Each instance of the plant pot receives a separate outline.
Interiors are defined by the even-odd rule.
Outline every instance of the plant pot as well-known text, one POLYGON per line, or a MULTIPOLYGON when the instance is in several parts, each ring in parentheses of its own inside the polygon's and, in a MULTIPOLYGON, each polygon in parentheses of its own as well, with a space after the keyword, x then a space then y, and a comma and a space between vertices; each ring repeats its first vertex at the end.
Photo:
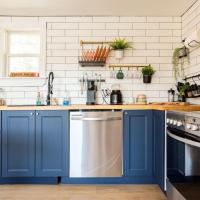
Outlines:
POLYGON ((178 96, 178 100, 181 102, 186 102, 186 98, 183 94, 183 96, 178 96))
POLYGON ((182 47, 181 49, 180 47, 179 54, 179 58, 187 57, 187 51, 186 47, 182 47))
POLYGON ((152 76, 150 75, 143 75, 143 83, 151 83, 152 76))
POLYGON ((124 54, 124 50, 115 50, 115 57, 116 59, 120 59, 123 58, 124 54))

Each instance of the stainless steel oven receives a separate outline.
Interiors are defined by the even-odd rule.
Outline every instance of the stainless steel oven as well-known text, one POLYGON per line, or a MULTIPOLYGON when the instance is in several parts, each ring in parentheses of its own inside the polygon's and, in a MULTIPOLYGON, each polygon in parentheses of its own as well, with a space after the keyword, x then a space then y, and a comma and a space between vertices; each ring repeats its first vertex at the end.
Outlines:
POLYGON ((167 115, 167 196, 168 200, 200 200, 200 112, 187 113, 181 112, 168 112, 167 115))

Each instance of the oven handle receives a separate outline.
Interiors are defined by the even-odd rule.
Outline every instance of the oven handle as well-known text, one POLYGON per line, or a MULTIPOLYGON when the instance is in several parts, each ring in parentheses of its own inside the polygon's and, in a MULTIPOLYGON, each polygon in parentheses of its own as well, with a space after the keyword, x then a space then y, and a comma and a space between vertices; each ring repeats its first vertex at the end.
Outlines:
POLYGON ((197 147, 200 147, 200 143, 187 139, 180 137, 172 133, 168 130, 167 131, 167 135, 176 140, 184 143, 190 145, 197 147))

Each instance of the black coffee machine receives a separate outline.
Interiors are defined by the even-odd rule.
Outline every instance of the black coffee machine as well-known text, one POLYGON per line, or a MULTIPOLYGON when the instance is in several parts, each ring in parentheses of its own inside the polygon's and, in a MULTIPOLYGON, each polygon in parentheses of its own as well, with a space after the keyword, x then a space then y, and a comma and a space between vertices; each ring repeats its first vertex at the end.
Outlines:
POLYGON ((86 104, 89 105, 95 105, 96 103, 96 94, 97 88, 95 84, 95 80, 87 80, 87 100, 86 104))
POLYGON ((122 94, 120 90, 112 90, 111 94, 110 95, 110 104, 114 105, 118 105, 119 103, 119 105, 123 103, 122 98, 122 94))

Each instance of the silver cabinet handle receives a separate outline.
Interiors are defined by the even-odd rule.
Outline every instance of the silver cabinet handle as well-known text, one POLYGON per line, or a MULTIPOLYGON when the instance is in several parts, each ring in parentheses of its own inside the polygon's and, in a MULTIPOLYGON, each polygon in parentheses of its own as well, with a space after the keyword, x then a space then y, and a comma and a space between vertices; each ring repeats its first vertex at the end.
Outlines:
POLYGON ((78 117, 71 117, 71 120, 75 120, 88 121, 110 121, 121 120, 122 118, 121 117, 117 117, 103 118, 91 118, 93 117, 89 118, 91 117, 86 118, 78 117))
POLYGON ((32 112, 29 114, 32 116, 35 114, 32 112))
POLYGON ((36 115, 38 116, 39 114, 37 111, 36 115))

